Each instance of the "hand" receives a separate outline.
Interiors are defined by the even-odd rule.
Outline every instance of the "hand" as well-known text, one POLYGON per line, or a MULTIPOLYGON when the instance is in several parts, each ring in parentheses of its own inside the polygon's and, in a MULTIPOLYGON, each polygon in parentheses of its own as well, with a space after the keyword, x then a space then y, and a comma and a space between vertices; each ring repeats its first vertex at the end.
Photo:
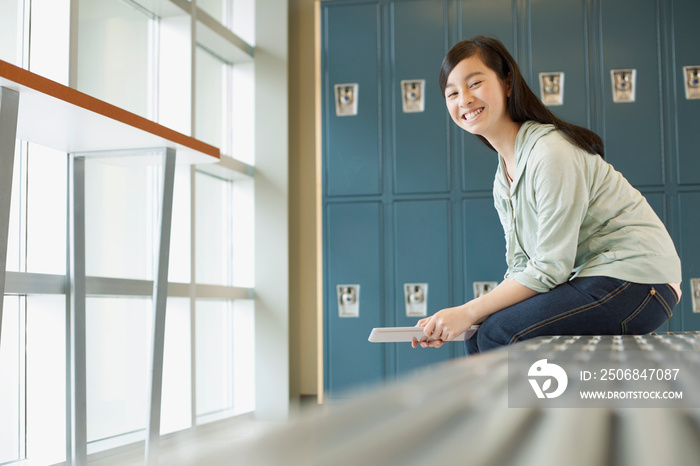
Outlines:
POLYGON ((419 320, 416 326, 423 327, 425 336, 419 340, 414 338, 412 342, 412 347, 415 348, 420 344, 421 347, 433 347, 438 348, 442 346, 445 342, 450 341, 464 332, 475 323, 468 312, 468 303, 463 305, 451 308, 447 308, 440 311, 429 317, 419 320))

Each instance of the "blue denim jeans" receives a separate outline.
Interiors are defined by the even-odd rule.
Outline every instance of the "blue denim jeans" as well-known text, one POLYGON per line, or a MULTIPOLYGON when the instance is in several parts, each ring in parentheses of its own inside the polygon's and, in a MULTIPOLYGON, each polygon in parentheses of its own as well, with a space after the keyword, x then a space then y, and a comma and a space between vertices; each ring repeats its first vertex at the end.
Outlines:
POLYGON ((639 284, 608 277, 580 277, 560 285, 546 293, 541 293, 527 300, 494 313, 484 320, 475 335, 464 343, 468 354, 473 354, 543 335, 607 335, 644 334, 654 331, 670 318, 678 300, 674 291, 668 284, 639 284))

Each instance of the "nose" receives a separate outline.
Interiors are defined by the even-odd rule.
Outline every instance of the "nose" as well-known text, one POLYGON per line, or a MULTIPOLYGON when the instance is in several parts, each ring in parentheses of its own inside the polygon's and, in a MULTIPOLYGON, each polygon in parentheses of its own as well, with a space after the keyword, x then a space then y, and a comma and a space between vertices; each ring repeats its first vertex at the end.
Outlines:
POLYGON ((470 93, 468 89, 464 88, 460 93, 459 99, 460 99, 459 103, 461 107, 465 107, 469 105, 473 100, 472 94, 470 93))

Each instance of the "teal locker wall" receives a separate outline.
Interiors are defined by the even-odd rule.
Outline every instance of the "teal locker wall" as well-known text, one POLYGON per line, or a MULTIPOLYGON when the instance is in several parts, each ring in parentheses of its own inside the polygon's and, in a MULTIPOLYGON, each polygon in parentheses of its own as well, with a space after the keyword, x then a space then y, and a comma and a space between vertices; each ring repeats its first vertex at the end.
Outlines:
POLYGON ((358 385, 381 381, 384 374, 384 346, 367 342, 368 329, 387 325, 382 311, 384 307, 382 225, 383 213, 381 203, 375 202, 330 203, 324 212, 325 224, 324 235, 327 239, 324 254, 326 274, 324 285, 327 312, 324 323, 327 335, 332 337, 326 339, 325 358, 326 380, 336 393, 358 385), (359 317, 339 317, 339 304, 336 288, 337 284, 360 285, 360 300, 359 317))
MULTIPOLYGON (((418 318, 406 316, 403 283, 426 283, 428 287, 429 314, 449 306, 451 302, 452 281, 450 275, 451 254, 450 247, 450 203, 446 200, 414 200, 410 201, 398 201, 393 204, 395 223, 394 231, 395 283, 395 326, 414 326, 418 318)), ((401 344, 396 347, 396 361, 397 373, 401 374, 424 365, 448 359, 452 356, 452 352, 447 350, 427 350, 420 348, 413 349, 407 344, 401 344)))
POLYGON ((438 68, 446 50, 460 39, 483 33, 498 37, 514 55, 533 90, 539 95, 539 72, 565 72, 564 105, 550 107, 558 116, 597 131, 606 142, 606 158, 644 193, 675 239, 683 263, 684 299, 672 320, 660 330, 700 330, 700 314, 692 314, 688 278, 700 276, 700 223, 696 214, 700 201, 700 100, 685 100, 682 66, 700 64, 694 18, 700 17, 700 2, 693 0, 449 0, 336 0, 322 2, 323 187, 324 219, 325 387, 331 396, 358 384, 392 378, 424 365, 464 354, 460 344, 433 351, 412 350, 408 344, 366 345, 370 328, 379 325, 413 325, 418 318, 405 318, 403 283, 429 282, 428 314, 473 298, 473 281, 500 281, 505 270, 505 243, 491 195, 497 155, 450 122, 437 85, 438 68), (334 285, 362 281, 361 320, 338 319, 334 285), (610 69, 637 69, 636 103, 613 103, 610 69), (333 84, 359 82, 359 114, 354 117, 335 117, 333 84), (400 83, 404 79, 426 79, 425 113, 402 113, 400 83), (348 241, 355 245, 351 252, 340 246, 348 241), (357 215, 362 228, 353 224, 351 216, 357 215))
POLYGON ((464 281, 463 285, 465 301, 474 298, 473 281, 501 281, 505 272, 505 241, 502 227, 494 206, 493 197, 484 198, 467 198, 462 201, 462 208, 463 236, 459 239, 463 242, 464 252, 462 264, 464 268, 464 281))
POLYGON ((688 279, 692 277, 696 278, 700 277, 700 216, 697 212, 700 208, 700 192, 684 192, 679 194, 679 213, 681 228, 681 237, 677 247, 683 261, 683 274, 684 278, 682 302, 682 312, 675 311, 676 326, 683 330, 700 330, 700 314, 692 312, 691 293, 688 279))
MULTIPOLYGON (((673 84, 673 91, 671 95, 675 108, 670 109, 670 117, 675 120, 674 131, 670 136, 678 142, 678 170, 676 174, 676 181, 682 185, 700 185, 700 100, 685 100, 683 66, 700 66, 700 53, 698 43, 698 26, 697 21, 700 16, 700 2, 693 0, 673 1, 671 16, 674 25, 672 37, 674 47, 672 67, 669 78, 673 84)), ((695 277, 700 276, 697 272, 695 277)))
POLYGON ((379 68, 381 59, 380 50, 380 12, 377 2, 338 5, 324 10, 324 36, 323 53, 327 63, 332 62, 325 70, 323 89, 325 102, 324 133, 333 137, 324 137, 324 158, 325 194, 329 196, 354 195, 374 195, 382 193, 382 151, 381 147, 382 129, 379 110, 382 95, 379 68), (334 102, 335 97, 334 85, 354 83, 359 84, 358 109, 359 117, 345 116, 336 116, 334 102))
POLYGON ((559 1, 530 2, 530 28, 531 32, 530 47, 530 65, 532 73, 527 82, 535 93, 539 96, 539 73, 548 72, 563 72, 565 77, 563 105, 549 108, 556 114, 567 121, 590 128, 590 112, 591 92, 587 67, 588 53, 587 32, 588 26, 585 8, 581 0, 557 0, 559 1))
POLYGON ((444 193, 450 190, 449 170, 450 164, 447 135, 448 116, 445 112, 437 82, 438 71, 447 46, 444 2, 433 0, 410 0, 390 3, 391 51, 392 75, 391 86, 393 123, 392 134, 394 165, 392 172, 394 176, 394 193, 444 193), (401 80, 425 79, 425 111, 416 113, 403 113, 401 80))
POLYGON ((664 175, 661 106, 662 89, 660 83, 661 58, 659 54, 659 20, 657 12, 657 0, 617 0, 613 2, 601 2, 602 14, 602 54, 604 90, 604 136, 606 147, 606 157, 635 187, 664 185, 664 175), (610 70, 636 68, 636 101, 628 103, 614 103, 610 70))

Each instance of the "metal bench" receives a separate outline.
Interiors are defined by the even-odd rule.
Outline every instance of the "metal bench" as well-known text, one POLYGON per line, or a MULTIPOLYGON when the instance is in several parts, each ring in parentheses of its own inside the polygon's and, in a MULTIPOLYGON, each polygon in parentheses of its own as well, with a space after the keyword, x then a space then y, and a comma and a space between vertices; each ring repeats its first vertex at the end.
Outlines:
MULTIPOLYGON (((700 464, 700 410, 695 409, 700 391, 700 331, 636 336, 562 336, 542 337, 476 356, 451 361, 421 370, 389 385, 364 389, 349 401, 327 405, 306 412, 242 447, 237 445, 211 452, 199 464, 294 465, 419 465, 442 464, 485 465, 617 465, 644 466, 700 464), (684 393, 684 399, 670 408, 645 407, 646 400, 639 400, 638 406, 621 408, 622 402, 614 401, 603 407, 543 408, 539 406, 512 409, 513 391, 532 390, 525 377, 513 386, 512 366, 517 358, 546 359, 563 365, 576 364, 577 371, 598 355, 610 361, 609 368, 628 369, 663 371, 679 368, 680 376, 668 382, 670 388, 684 393), (646 361, 642 367, 635 367, 640 357, 646 361)), ((614 380, 616 388, 628 388, 632 380, 614 380)), ((580 388, 584 381, 570 380, 567 390, 580 388)))

